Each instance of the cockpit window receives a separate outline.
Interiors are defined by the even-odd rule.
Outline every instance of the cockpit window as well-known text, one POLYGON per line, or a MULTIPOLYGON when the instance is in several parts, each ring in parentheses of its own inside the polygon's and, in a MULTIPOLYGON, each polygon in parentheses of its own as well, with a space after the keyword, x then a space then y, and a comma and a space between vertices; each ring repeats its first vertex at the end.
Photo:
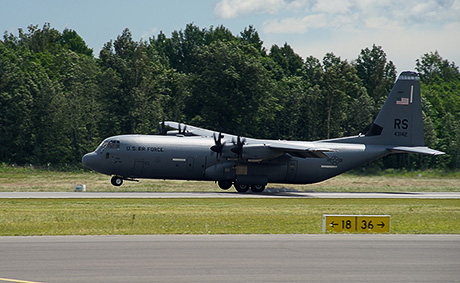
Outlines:
POLYGON ((100 145, 98 148, 98 150, 102 150, 102 151, 107 148, 110 149, 120 149, 120 141, 118 140, 104 140, 100 145))
POLYGON ((120 141, 118 140, 110 140, 109 143, 109 148, 112 149, 120 149, 120 141))
POLYGON ((99 149, 101 149, 102 150, 106 148, 109 143, 107 140, 105 140, 100 144, 99 149))

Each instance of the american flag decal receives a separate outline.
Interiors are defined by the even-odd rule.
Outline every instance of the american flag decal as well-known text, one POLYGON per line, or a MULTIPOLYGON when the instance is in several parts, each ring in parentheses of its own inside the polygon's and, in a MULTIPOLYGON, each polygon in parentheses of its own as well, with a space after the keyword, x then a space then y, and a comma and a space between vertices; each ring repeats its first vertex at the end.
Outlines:
POLYGON ((400 100, 397 100, 396 103, 398 105, 408 105, 409 103, 409 98, 400 98, 400 100))

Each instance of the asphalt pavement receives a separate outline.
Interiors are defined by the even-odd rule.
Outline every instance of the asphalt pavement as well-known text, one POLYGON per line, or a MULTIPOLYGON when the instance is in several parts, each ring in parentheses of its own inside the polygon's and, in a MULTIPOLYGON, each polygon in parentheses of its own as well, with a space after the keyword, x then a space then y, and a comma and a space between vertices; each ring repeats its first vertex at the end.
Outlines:
POLYGON ((322 235, 161 235, 139 236, 86 236, 0 237, 0 282, 189 282, 460 282, 460 235, 402 235, 324 234, 322 235))
MULTIPOLYGON (((21 282, 25 283, 44 282, 50 283, 55 282, 460 282, 460 235, 322 234, 318 235, 156 235, 134 236, 78 236, 0 237, 0 282, 21 282)), ((228 192, 178 193, 123 193, 63 192, 0 192, 0 198, 238 198, 242 197, 283 198, 417 198, 460 199, 460 193, 362 193, 268 192, 260 194, 241 194, 228 192)))

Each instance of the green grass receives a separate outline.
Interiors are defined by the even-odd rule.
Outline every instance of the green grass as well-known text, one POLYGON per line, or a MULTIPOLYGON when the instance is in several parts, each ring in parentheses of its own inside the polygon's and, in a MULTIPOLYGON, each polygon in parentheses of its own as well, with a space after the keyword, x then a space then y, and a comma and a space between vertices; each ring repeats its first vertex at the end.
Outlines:
MULTIPOLYGON (((46 168, 35 168, 30 166, 22 167, 15 167, 0 164, 0 192, 5 191, 41 192, 46 191, 72 191, 76 184, 85 184, 89 192, 189 192, 221 191, 214 182, 205 182, 165 180, 140 180, 140 182, 126 182, 120 187, 113 187, 110 183, 110 177, 102 174, 80 170, 53 170, 46 168)), ((303 191, 330 192, 460 192, 460 172, 422 171, 403 171, 387 170, 375 175, 365 175, 354 172, 341 175, 317 184, 305 185, 279 184, 269 184, 268 187, 279 188, 283 187, 294 190, 303 191)))
MULTIPOLYGON (((121 234, 236 234, 267 233, 271 234, 300 233, 322 233, 322 214, 391 214, 391 233, 437 233, 460 234, 460 200, 386 199, 231 199, 0 199, 0 236, 13 235, 98 235, 121 234)), ((127 182, 121 187, 112 187, 109 176, 81 170, 49 170, 48 168, 16 167, 0 164, 0 191, 26 191, 30 192, 45 191, 73 191, 75 184, 85 184, 89 192, 188 192, 221 191, 214 182, 199 182, 152 180, 142 180, 138 183, 134 182, 127 182)), ((269 187, 283 187, 299 191, 334 192, 460 192, 460 177, 458 172, 445 172, 433 171, 415 172, 391 170, 374 175, 352 173, 344 174, 321 183, 310 185, 269 184, 269 187)))
POLYGON ((391 233, 460 234, 460 200, 408 199, 0 199, 0 236, 21 235, 98 235, 131 234, 289 234, 322 233, 322 214, 391 214, 391 233))

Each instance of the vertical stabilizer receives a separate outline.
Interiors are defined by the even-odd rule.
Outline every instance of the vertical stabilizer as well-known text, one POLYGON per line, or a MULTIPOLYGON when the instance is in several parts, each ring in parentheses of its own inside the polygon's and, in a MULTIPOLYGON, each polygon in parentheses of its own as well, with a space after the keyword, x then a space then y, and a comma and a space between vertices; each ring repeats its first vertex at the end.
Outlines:
POLYGON ((418 75, 414 72, 407 71, 401 73, 372 126, 366 136, 370 138, 373 143, 402 146, 424 146, 423 121, 421 105, 420 80, 418 75))

